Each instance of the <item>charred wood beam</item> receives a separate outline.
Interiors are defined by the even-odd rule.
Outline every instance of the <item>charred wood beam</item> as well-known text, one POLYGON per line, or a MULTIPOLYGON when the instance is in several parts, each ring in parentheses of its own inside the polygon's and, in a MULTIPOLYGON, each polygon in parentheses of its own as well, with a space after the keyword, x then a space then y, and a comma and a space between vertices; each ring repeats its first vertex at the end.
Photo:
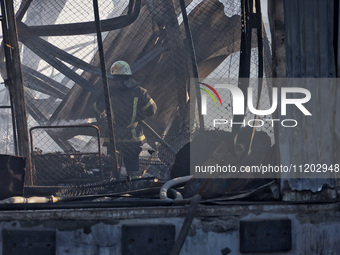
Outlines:
MULTIPOLYGON (((30 5, 33 0, 23 0, 19 8, 19 9, 16 14, 16 19, 18 22, 22 20, 23 17, 26 13, 30 5)), ((0 69, 4 69, 5 62, 4 61, 5 54, 4 51, 4 41, 1 42, 0 51, 0 69)))
POLYGON ((285 33, 284 10, 284 0, 273 0, 268 2, 268 8, 270 27, 272 39, 272 57, 273 61, 272 70, 274 78, 286 78, 286 54, 285 33))
MULTIPOLYGON (((262 90, 263 66, 264 53, 263 32, 263 25, 261 9, 260 0, 241 0, 241 19, 242 23, 241 36, 241 42, 239 78, 240 77, 239 86, 242 91, 244 95, 247 95, 247 89, 249 85, 250 71, 251 59, 252 37, 252 28, 256 29, 257 33, 258 59, 258 76, 259 80, 258 87, 258 103, 257 108, 259 105, 259 101, 262 90), (256 10, 254 13, 254 6, 256 10)), ((233 122, 238 123, 242 122, 244 118, 244 115, 234 116, 233 122)), ((233 133, 236 134, 239 130, 242 125, 238 124, 233 126, 233 133)))
MULTIPOLYGON (((134 2, 133 0, 129 0, 128 9, 127 14, 130 15, 132 13, 134 2)), ((101 24, 101 21, 100 22, 101 24)))
POLYGON ((26 35, 30 33, 30 31, 29 27, 22 23, 17 26, 22 28, 22 34, 19 39, 23 42, 28 40, 33 41, 34 41, 35 47, 37 47, 47 52, 49 52, 49 56, 51 56, 55 57, 76 67, 85 71, 99 75, 101 75, 101 71, 96 68, 82 60, 72 55, 61 49, 46 41, 45 40, 38 37, 29 37, 26 35))
POLYGON ((49 77, 48 77, 37 71, 33 69, 23 65, 23 71, 24 75, 28 75, 27 74, 35 77, 41 80, 47 84, 48 84, 48 86, 58 91, 63 94, 66 94, 71 90, 58 82, 49 77))
POLYGON ((114 117, 113 113, 108 82, 107 78, 105 60, 104 55, 104 51, 102 37, 102 30, 99 13, 98 0, 93 0, 93 4, 96 27, 97 39, 98 51, 100 59, 100 63, 102 75, 102 79, 104 95, 105 99, 105 106, 106 110, 108 127, 109 139, 110 142, 108 148, 108 152, 111 157, 111 161, 113 170, 112 173, 114 177, 119 178, 120 173, 118 164, 119 160, 117 152, 115 135, 114 126, 114 117))
MULTIPOLYGON (((200 131, 203 132, 204 130, 204 120, 203 115, 202 115, 200 110, 202 105, 201 98, 201 94, 199 90, 197 89, 199 80, 198 81, 199 76, 198 69, 196 54, 193 41, 190 25, 188 19, 185 2, 184 0, 180 0, 180 4, 182 13, 183 21, 187 38, 188 42, 188 46, 190 51, 191 61, 193 74, 194 82, 191 82, 191 85, 188 90, 189 92, 189 96, 194 95, 196 96, 196 100, 191 99, 191 103, 190 108, 196 110, 193 110, 192 116, 195 116, 197 112, 198 116, 198 118, 200 131), (197 101, 197 105, 198 111, 197 111, 195 106, 197 101), (193 90, 190 94, 190 90, 193 90)), ((194 122, 189 125, 193 126, 194 122)))
POLYGON ((93 84, 92 84, 81 76, 77 74, 59 60, 53 56, 52 56, 36 46, 35 41, 31 39, 23 37, 22 42, 32 51, 52 66, 56 68, 58 70, 63 74, 71 79, 82 87, 87 91, 95 94, 98 93, 95 88, 93 84))
POLYGON ((264 72, 265 70, 265 75, 267 78, 271 78, 273 76, 272 71, 272 56, 271 52, 270 43, 268 39, 267 32, 266 34, 265 26, 263 30, 264 34, 264 55, 265 67, 264 72))
POLYGON ((72 54, 74 54, 82 50, 84 49, 82 48, 89 46, 93 44, 93 42, 91 41, 86 41, 88 42, 84 42, 73 45, 66 48, 64 48, 64 51, 70 52, 68 51, 73 51, 72 54))
POLYGON ((28 173, 30 170, 30 154, 28 140, 28 131, 27 124, 26 107, 24 95, 24 90, 22 70, 20 58, 19 45, 16 20, 14 12, 13 0, 1 1, 1 2, 1 12, 3 17, 7 20, 6 25, 8 27, 2 27, 6 32, 7 38, 4 38, 4 43, 7 51, 6 58, 6 64, 8 76, 8 80, 10 85, 10 89, 12 93, 13 105, 16 124, 17 129, 18 147, 18 152, 20 156, 26 157, 27 167, 28 173))
POLYGON ((52 114, 59 103, 57 100, 57 98, 52 96, 47 97, 49 98, 37 98, 36 100, 38 105, 39 105, 44 108, 44 112, 45 111, 47 115, 51 115, 52 114))
POLYGON ((264 58, 264 41, 263 26, 263 22, 261 8, 261 4, 260 0, 255 0, 255 3, 256 13, 253 14, 253 18, 254 22, 256 25, 257 34, 258 48, 258 69, 259 67, 258 74, 258 78, 263 78, 264 68, 263 62, 264 58))
MULTIPOLYGON (((7 14, 6 7, 3 1, 1 1, 1 12, 2 20, 1 22, 3 37, 1 48, 1 53, 2 55, 0 60, 1 62, 0 68, 3 70, 5 69, 7 74, 7 78, 9 78, 14 75, 13 74, 12 67, 11 61, 12 63, 11 48, 8 47, 4 48, 3 46, 9 43, 9 34, 8 36, 9 31, 6 18, 7 14)), ((13 134, 14 146, 15 155, 18 155, 19 153, 18 147, 17 128, 14 109, 13 91, 12 91, 11 87, 6 88, 8 89, 10 96, 10 104, 12 123, 13 134)), ((11 81, 10 79, 6 79, 6 77, 3 77, 6 86, 10 86, 11 85, 11 81)))
MULTIPOLYGON (((30 26, 31 36, 58 36, 90 34, 96 32, 96 27, 95 22, 81 22, 83 23, 61 24, 56 25, 34 26, 30 26)), ((102 32, 114 30, 119 29, 125 27, 129 25, 135 21, 139 15, 141 7, 141 0, 130 0, 129 6, 128 15, 125 15, 101 21, 102 32), (132 1, 135 4, 131 4, 132 1)), ((19 34, 21 31, 19 28, 19 34)))
POLYGON ((26 13, 29 7, 33 0, 23 0, 16 15, 17 22, 21 21, 24 16, 26 13))
MULTIPOLYGON (((25 39, 34 40, 35 44, 45 51, 50 53, 48 54, 57 58, 74 66, 75 67, 96 75, 100 76, 102 75, 100 69, 91 65, 84 61, 74 56, 46 41, 38 37, 27 38, 27 34, 29 34, 29 27, 22 23, 17 25, 22 28, 23 34, 21 37, 21 41, 24 41, 25 39)), ((134 73, 141 69, 145 65, 161 54, 166 50, 162 46, 158 46, 140 59, 131 65, 131 68, 134 73)), ((108 78, 113 78, 113 76, 109 73, 107 73, 108 78)))
MULTIPOLYGON (((249 0, 242 0, 241 3, 241 14, 242 12, 241 20, 242 24, 241 35, 241 42, 240 61, 239 78, 249 78, 250 76, 250 68, 251 50, 252 28, 251 23, 251 19, 252 15, 251 14, 253 6, 252 5, 253 1, 249 0)), ((242 89, 245 95, 248 86, 248 82, 247 84, 240 84, 242 89)))
MULTIPOLYGON (((241 20, 242 24, 241 31, 241 43, 239 71, 239 87, 242 91, 244 95, 247 95, 247 89, 249 85, 251 54, 252 32, 251 20, 253 7, 253 0, 241 0, 241 20)), ((240 123, 244 120, 244 115, 235 115, 233 118, 233 123, 240 123)), ((232 132, 236 135, 241 127, 241 123, 236 125, 233 125, 232 132)))
MULTIPOLYGON (((60 82, 61 85, 66 86, 71 80, 69 77, 65 76, 64 76, 62 80, 60 82)), ((76 67, 72 67, 74 68, 72 68, 70 69, 74 71, 78 69, 76 67)), ((68 94, 68 92, 72 89, 68 89, 70 90, 66 93, 68 94)))
MULTIPOLYGON (((272 74, 273 78, 286 78, 286 41, 285 34, 284 7, 284 0, 268 0, 268 7, 269 21, 272 39, 272 74)), ((274 127, 275 151, 276 161, 279 165, 281 161, 279 128, 277 124, 274 127)), ((281 87, 282 83, 278 83, 277 87, 281 87)), ((273 118, 277 118, 275 115, 273 118)))
POLYGON ((176 81, 176 83, 183 85, 181 86, 177 86, 177 97, 180 115, 184 116, 186 114, 185 110, 187 101, 187 88, 188 68, 185 56, 186 53, 184 44, 181 35, 181 31, 178 22, 174 7, 172 1, 167 1, 161 2, 154 0, 147 0, 146 3, 158 27, 162 30, 166 37, 166 43, 169 49, 170 59, 173 64, 176 81))
POLYGON ((66 93, 64 93, 56 89, 45 82, 32 75, 28 73, 25 73, 24 76, 24 81, 25 87, 29 88, 34 90, 48 95, 53 97, 63 99, 66 95, 66 93))
MULTIPOLYGON (((19 26, 22 27, 22 31, 25 31, 21 37, 21 41, 29 40, 33 40, 35 45, 44 51, 49 53, 49 56, 53 56, 76 67, 85 71, 96 75, 101 76, 101 71, 97 68, 74 56, 48 42, 43 39, 36 37, 27 38, 27 34, 29 33, 29 29, 26 25, 21 23, 19 26)), ((165 51, 164 47, 158 46, 140 59, 131 65, 132 72, 136 72, 151 61, 156 57, 157 57, 165 51)), ((60 84, 51 79, 57 87, 61 88, 60 84)), ((108 78, 113 78, 111 74, 107 73, 108 78)), ((37 73, 41 75, 39 72, 35 71, 37 73)), ((67 89, 66 93, 69 91, 67 89)))
MULTIPOLYGON (((134 63, 139 56, 143 55, 143 52, 148 52, 152 48, 148 44, 153 37, 161 35, 161 39, 165 33, 164 29, 153 31, 153 34, 146 29, 146 26, 152 17, 149 12, 149 8, 145 6, 141 9, 140 20, 130 26, 120 31, 113 31, 109 33, 105 40, 104 45, 107 62, 110 63, 117 59, 125 59, 130 63, 134 63), (130 38, 137 38, 133 41, 141 41, 141 43, 132 43, 130 38), (140 31, 145 31, 142 38, 140 31), (139 49, 135 49, 131 46, 137 46, 139 49), (144 25, 146 30, 142 29, 144 25), (138 35, 136 31, 140 32, 138 35)), ((58 119, 64 119, 90 117, 91 98, 86 91, 76 84, 67 97, 60 105, 54 116, 58 119)), ((167 68, 172 68, 164 65, 171 65, 171 55, 168 51, 162 58, 157 66, 152 65, 146 67, 145 71, 136 74, 137 79, 156 97, 156 101, 160 100, 162 97, 157 89, 152 84, 160 83, 164 84, 164 87, 172 87, 173 81, 163 81, 167 84, 163 83, 160 70, 167 68), (144 73, 149 74, 149 70, 155 70, 155 75, 146 79, 144 73), (165 67, 161 68, 163 64, 165 67)), ((239 27, 240 19, 238 16, 230 19, 226 17, 223 11, 222 3, 221 13, 214 22, 225 24, 227 34, 231 33, 228 28, 239 27)), ((232 36, 226 36, 228 41, 224 38, 217 37, 215 42, 224 42, 213 48, 220 51, 222 47, 230 44, 239 45, 239 38, 235 42, 227 37, 232 36)), ((98 77, 92 74, 86 72, 81 75, 92 83, 99 85, 98 77)), ((99 67, 99 59, 98 52, 91 63, 94 66, 99 67)), ((173 111, 164 103, 159 101, 160 109, 165 109, 170 113, 173 111)), ((199 33, 196 27, 196 22, 192 22, 192 26, 193 32, 199 33)), ((217 65, 227 57, 227 53, 219 58, 222 60, 215 61, 217 65)), ((215 49, 203 55, 208 57, 214 55, 215 49)), ((169 117, 163 118, 157 115, 163 121, 165 126, 169 117)), ((202 14, 196 12, 197 19, 201 19, 202 14)), ((205 10, 206 1, 204 1, 201 9, 205 10)), ((205 15, 209 17, 213 15, 206 11, 205 15)), ((165 39, 163 45, 168 45, 165 39)), ((206 53, 205 48, 200 53, 206 53)), ((216 45, 213 40, 210 44, 216 45)), ((159 131, 153 124, 153 128, 159 131)), ((160 124, 160 129, 164 128, 160 124)), ((164 93, 168 94, 168 90, 164 93)), ((198 44, 197 49, 200 48, 198 44)), ((235 49, 239 50, 237 46, 235 49)), ((158 40, 160 42, 164 41, 158 40)), ((172 91, 171 93, 176 93, 172 91)), ((164 112, 164 110, 159 112, 164 112)))
MULTIPOLYGON (((29 28, 23 24, 20 26, 25 27, 26 31, 21 37, 23 42, 31 41, 31 44, 36 46, 37 50, 41 51, 42 49, 46 52, 49 52, 49 54, 42 54, 40 55, 46 62, 53 61, 53 58, 57 59, 58 58, 74 66, 82 69, 87 71, 92 74, 101 75, 99 69, 75 57, 38 37, 34 37, 28 38, 24 35, 28 33, 29 28)), ((28 87, 55 97, 64 98, 65 96, 70 90, 64 86, 50 78, 45 76, 39 72, 28 67, 24 67, 24 72, 32 76, 30 77, 38 82, 40 86, 46 85, 47 88, 35 86, 27 80, 26 86, 28 87), (43 83, 38 79, 42 79, 46 83, 43 83), (47 89, 51 90, 48 92, 45 90, 47 89)), ((131 67, 134 73, 164 52, 165 49, 161 46, 158 46, 133 64, 132 63, 131 67)), ((72 71, 74 75, 78 75, 73 70, 69 69, 70 74, 72 71)), ((72 77, 72 75, 68 75, 68 77, 72 77)))
MULTIPOLYGON (((65 152, 71 152, 76 151, 74 147, 66 140, 57 135, 53 132, 54 131, 49 130, 44 131, 50 136, 53 141, 65 152)), ((32 148, 32 152, 34 149, 35 148, 32 148)))
MULTIPOLYGON (((84 116, 87 117, 89 112, 88 109, 91 108, 88 103, 91 97, 88 92, 83 89, 79 84, 75 84, 70 91, 65 99, 61 102, 51 118, 51 122, 62 119, 79 118, 84 116)), ((104 46, 106 54, 105 56, 108 63, 112 63, 116 59, 123 58, 122 56, 126 54, 129 43, 123 42, 122 43, 121 38, 125 38, 122 31, 126 30, 134 32, 134 35, 140 34, 138 23, 134 22, 133 24, 124 29, 117 31, 113 31, 109 32, 104 41, 104 46), (114 40, 115 37, 118 40, 114 40), (124 47, 120 47, 121 44, 124 47)), ((89 81, 99 87, 100 77, 94 75, 86 72, 81 75, 89 81)), ((97 52, 94 57, 91 61, 91 65, 99 68, 99 53, 97 52)), ((148 16, 144 15, 139 15, 139 18, 143 20, 143 23, 147 21, 148 16)), ((141 14, 145 13, 145 8, 141 8, 141 14)), ((124 58, 124 59, 132 63, 127 57, 124 58)), ((134 36, 135 40, 138 37, 134 36)), ((142 47, 138 48, 142 50, 142 47)))
POLYGON ((260 100, 263 89, 263 84, 264 64, 264 43, 263 24, 260 0, 255 0, 255 3, 256 13, 253 13, 253 19, 255 24, 256 24, 258 48, 258 88, 257 109, 259 109, 260 105, 260 100))
MULTIPOLYGON (((27 109, 29 114, 37 121, 39 125, 43 124, 47 122, 47 118, 45 114, 41 110, 41 108, 37 102, 38 102, 30 92, 26 90, 25 92, 25 96, 27 104, 27 109)), ((62 150, 66 151, 70 151, 74 150, 74 149, 70 143, 66 140, 62 138, 57 136, 52 132, 48 130, 47 129, 47 133, 62 150)))
MULTIPOLYGON (((175 10, 176 15, 180 15, 182 12, 181 7, 182 9, 181 4, 181 2, 179 1, 173 1, 173 3, 175 10)), ((188 7, 192 1, 193 0, 184 0, 185 6, 186 7, 188 7)))
POLYGON ((28 113, 40 124, 47 121, 48 119, 45 114, 45 113, 41 111, 40 107, 37 103, 35 98, 30 91, 26 90, 25 91, 25 96, 27 107, 28 113))
MULTIPOLYGON (((144 55, 144 56, 133 63, 131 65, 131 69, 133 73, 137 72, 139 70, 149 63, 150 62, 161 55, 163 53, 168 50, 167 48, 163 48, 163 47, 164 46, 161 45, 157 46, 149 52, 144 55)), ((109 78, 113 77, 112 76, 110 73, 109 78)))

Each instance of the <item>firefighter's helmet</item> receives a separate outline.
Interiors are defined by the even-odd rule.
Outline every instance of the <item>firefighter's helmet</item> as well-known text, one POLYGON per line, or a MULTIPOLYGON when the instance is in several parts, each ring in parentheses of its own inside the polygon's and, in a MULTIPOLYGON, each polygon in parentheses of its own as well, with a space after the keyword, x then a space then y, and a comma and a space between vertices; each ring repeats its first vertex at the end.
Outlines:
POLYGON ((123 61, 118 61, 114 63, 113 63, 111 67, 110 72, 113 75, 132 75, 132 74, 130 66, 127 62, 123 61))

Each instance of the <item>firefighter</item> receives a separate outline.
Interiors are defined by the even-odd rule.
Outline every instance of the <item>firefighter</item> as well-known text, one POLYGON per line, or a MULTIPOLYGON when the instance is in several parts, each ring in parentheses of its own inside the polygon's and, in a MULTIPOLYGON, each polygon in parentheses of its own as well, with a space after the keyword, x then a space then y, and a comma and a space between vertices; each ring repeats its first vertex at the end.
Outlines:
MULTIPOLYGON (((146 89, 140 87, 136 81, 132 77, 131 69, 128 63, 124 61, 116 61, 111 67, 110 72, 113 76, 113 79, 110 79, 109 87, 111 100, 117 149, 122 156, 127 173, 132 177, 138 176, 139 170, 139 155, 141 151, 141 146, 147 141, 142 129, 138 124, 138 122, 154 115, 157 109, 157 107, 153 99, 151 98, 146 89)), ((104 97, 100 97, 96 102, 94 107, 97 113, 101 116, 105 115, 104 97)), ((108 135, 104 135, 104 147, 108 140, 108 135)))

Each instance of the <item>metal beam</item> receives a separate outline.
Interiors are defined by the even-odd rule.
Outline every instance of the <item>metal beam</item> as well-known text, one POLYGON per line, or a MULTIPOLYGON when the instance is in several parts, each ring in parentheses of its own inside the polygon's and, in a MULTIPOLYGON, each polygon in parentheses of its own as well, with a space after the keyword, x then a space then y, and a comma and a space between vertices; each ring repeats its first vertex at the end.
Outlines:
POLYGON ((22 38, 21 40, 27 47, 52 66, 54 67, 66 76, 67 76, 81 86, 86 90, 94 94, 98 93, 93 84, 92 84, 81 76, 77 74, 59 60, 53 56, 50 55, 43 50, 39 48, 37 48, 34 42, 36 42, 34 40, 26 38, 22 38))
MULTIPOLYGON (((198 90, 199 84, 198 85, 199 80, 199 76, 197 62, 196 54, 194 46, 193 40, 189 23, 186 9, 186 5, 184 0, 180 0, 180 4, 183 20, 184 25, 188 42, 188 44, 190 51, 194 82, 190 81, 190 84, 194 84, 194 86, 190 86, 189 89, 189 93, 192 89, 195 91, 191 91, 190 95, 196 95, 196 99, 195 103, 197 102, 198 113, 199 119, 199 127, 201 132, 205 131, 204 130, 204 119, 202 114, 201 113, 201 109, 202 105, 201 100, 201 94, 199 88, 198 90)), ((190 107, 193 107, 193 109, 196 109, 195 105, 190 103, 190 107)), ((194 110, 192 114, 196 115, 196 111, 194 110)), ((191 119, 194 116, 190 116, 191 119)))
POLYGON ((28 73, 24 74, 24 79, 25 87, 29 88, 34 90, 45 94, 53 97, 63 99, 66 95, 66 93, 64 93, 58 90, 51 86, 47 83, 41 80, 30 74, 26 74, 28 73))
MULTIPOLYGON (((241 0, 241 21, 242 25, 241 30, 241 47, 240 51, 239 74, 239 87, 242 91, 245 96, 247 95, 247 89, 249 85, 251 53, 252 31, 251 21, 253 5, 253 0, 241 0)), ((244 115, 235 115, 233 118, 233 123, 239 123, 244 120, 244 115)), ((236 136, 241 126, 241 124, 236 124, 238 125, 233 125, 232 131, 236 136)))
MULTIPOLYGON (((30 26, 31 34, 29 35, 36 36, 53 36, 78 35, 96 33, 96 26, 95 22, 81 22, 83 23, 62 24, 54 25, 34 26, 30 26)), ((138 17, 140 12, 141 6, 141 0, 136 0, 134 5, 128 4, 131 9, 133 5, 134 6, 133 11, 129 10, 128 13, 130 14, 101 21, 102 31, 109 31, 113 30, 120 29, 129 25, 135 21, 138 17)), ((135 1, 134 0, 130 0, 130 2, 135 1)), ((19 30, 20 34, 22 32, 19 30)))
POLYGON ((44 74, 24 65, 22 65, 22 67, 24 75, 25 76, 26 74, 29 75, 33 76, 43 81, 48 84, 49 87, 52 87, 61 93, 66 94, 71 90, 65 86, 64 85, 63 83, 60 83, 49 77, 44 75, 44 74))
POLYGON ((104 54, 103 44, 101 32, 101 26, 99 14, 98 0, 93 0, 94 13, 96 26, 97 38, 99 55, 100 59, 100 63, 102 74, 102 79, 104 94, 106 110, 108 126, 109 140, 110 142, 108 148, 108 152, 111 157, 111 159, 113 170, 113 174, 117 179, 119 178, 118 161, 118 156, 116 150, 116 145, 114 127, 113 113, 112 108, 109 89, 107 80, 106 69, 104 54))
MULTIPOLYGON (((10 85, 9 87, 12 93, 13 97, 14 112, 17 126, 18 140, 18 152, 20 156, 24 156, 26 159, 28 172, 30 172, 30 164, 31 166, 30 157, 29 142, 27 121, 26 114, 26 107, 24 93, 24 88, 22 70, 20 58, 19 47, 19 43, 17 31, 16 20, 14 12, 13 0, 1 0, 2 7, 2 11, 6 11, 7 21, 8 37, 5 42, 5 47, 10 48, 11 65, 8 73, 9 77, 10 85)), ((7 57, 6 60, 10 61, 7 57)), ((28 182, 32 181, 28 179, 28 182)))

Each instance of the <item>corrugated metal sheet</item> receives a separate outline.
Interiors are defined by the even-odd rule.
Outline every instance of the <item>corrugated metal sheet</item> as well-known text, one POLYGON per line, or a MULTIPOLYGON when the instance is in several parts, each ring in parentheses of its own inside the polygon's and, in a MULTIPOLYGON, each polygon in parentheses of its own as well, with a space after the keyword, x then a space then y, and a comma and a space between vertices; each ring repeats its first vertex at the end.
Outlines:
MULTIPOLYGON (((336 73, 335 56, 333 43, 334 31, 334 0, 284 0, 286 45, 287 78, 336 78, 336 73)), ((334 112, 336 108, 336 83, 331 81, 315 87, 308 82, 304 84, 311 92, 312 98, 308 106, 313 115, 312 117, 304 118, 298 115, 299 110, 288 112, 287 118, 291 117, 298 120, 299 123, 298 128, 291 129, 281 128, 280 133, 280 138, 281 160, 282 164, 295 163, 334 163, 335 139, 335 135, 334 112)), ((302 191, 303 190, 320 191, 325 184, 334 187, 334 178, 330 172, 328 179, 284 179, 281 181, 288 181, 292 190, 302 191)), ((302 87, 301 83, 291 82, 286 86, 297 86, 302 87)))

